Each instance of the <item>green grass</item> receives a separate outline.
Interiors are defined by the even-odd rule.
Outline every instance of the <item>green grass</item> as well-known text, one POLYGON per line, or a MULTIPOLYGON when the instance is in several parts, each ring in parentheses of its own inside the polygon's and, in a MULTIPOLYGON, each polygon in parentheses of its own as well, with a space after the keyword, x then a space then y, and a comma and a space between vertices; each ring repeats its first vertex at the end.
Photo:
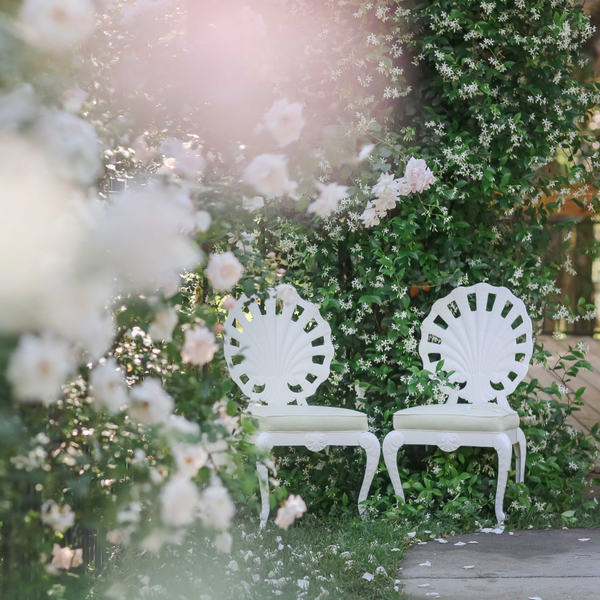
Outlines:
MULTIPOLYGON (((166 600, 262 600, 272 598, 318 600, 386 600, 404 597, 397 581, 396 570, 405 550, 415 543, 446 535, 476 531, 480 528, 472 523, 459 528, 455 519, 447 518, 433 527, 430 522, 423 524, 416 522, 396 526, 382 518, 366 521, 350 517, 322 520, 309 515, 287 531, 280 530, 271 521, 261 533, 256 518, 238 524, 232 531, 234 541, 231 555, 218 554, 204 539, 204 531, 193 532, 182 546, 166 546, 158 556, 121 549, 112 558, 101 579, 99 591, 112 582, 125 581, 130 591, 122 597, 128 600, 151 598, 166 600), (308 580, 308 590, 302 590, 297 580, 308 580), (145 586, 155 590, 143 596, 139 590, 145 586), (375 575, 372 581, 363 580, 364 573, 375 575), (416 532, 414 537, 407 536, 408 532, 416 532), (380 566, 386 572, 376 573, 380 566)), ((531 513, 522 515, 518 523, 511 525, 507 529, 548 528, 548 521, 531 513)), ((600 511, 596 510, 586 518, 577 514, 577 522, 569 523, 573 527, 600 527, 600 511)), ((554 528, 566 525, 562 519, 556 519, 551 524, 554 528)), ((490 521, 480 526, 494 526, 490 521)))

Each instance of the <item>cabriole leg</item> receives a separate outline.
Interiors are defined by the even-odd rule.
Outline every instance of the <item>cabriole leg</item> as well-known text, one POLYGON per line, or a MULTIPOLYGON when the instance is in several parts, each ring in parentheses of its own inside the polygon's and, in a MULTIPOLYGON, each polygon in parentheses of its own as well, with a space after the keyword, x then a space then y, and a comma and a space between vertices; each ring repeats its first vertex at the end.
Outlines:
POLYGON ((359 444, 366 452, 367 457, 365 473, 358 500, 358 507, 359 513, 362 517, 365 512, 365 507, 360 504, 366 499, 378 465, 380 456, 380 443, 376 436, 369 432, 365 432, 360 435, 359 440, 359 444))
POLYGON ((395 495, 401 497, 404 502, 405 498, 399 474, 397 462, 397 455, 400 448, 404 443, 404 435, 398 431, 392 431, 385 437, 383 445, 383 451, 385 463, 393 486, 395 495))
MULTIPOLYGON (((257 466, 261 498, 260 527, 262 529, 266 524, 270 511, 269 492, 268 473, 268 469, 266 465, 258 463, 257 466)), ((257 448, 267 451, 270 451, 273 447, 273 439, 271 435, 267 433, 263 433, 258 436, 256 443, 257 448)))
POLYGON ((494 447, 498 454, 498 470, 495 506, 496 517, 499 523, 503 522, 505 518, 505 514, 503 510, 503 504, 506 487, 511 464, 512 452, 512 445, 508 436, 502 433, 496 436, 494 440, 494 447))
POLYGON ((523 431, 519 428, 517 431, 517 443, 513 445, 516 457, 516 483, 523 483, 524 481, 525 466, 527 449, 526 444, 526 440, 523 431))

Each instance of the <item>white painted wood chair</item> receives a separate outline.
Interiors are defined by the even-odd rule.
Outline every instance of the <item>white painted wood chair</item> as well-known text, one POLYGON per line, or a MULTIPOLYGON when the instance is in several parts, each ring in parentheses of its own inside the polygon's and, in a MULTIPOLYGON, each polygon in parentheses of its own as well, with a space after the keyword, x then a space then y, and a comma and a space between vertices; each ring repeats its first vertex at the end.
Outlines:
MULTIPOLYGON (((307 398, 315 393, 320 383, 328 378, 334 352, 329 324, 323 319, 315 305, 299 298, 295 305, 282 305, 271 290, 270 298, 262 305, 253 300, 245 310, 246 295, 239 299, 235 308, 230 311, 225 326, 224 350, 231 376, 251 402, 246 413, 259 423, 253 441, 259 447, 269 450, 275 446, 304 446, 312 451, 320 451, 329 446, 361 446, 367 453, 366 471, 358 499, 360 515, 366 510, 360 505, 367 497, 380 458, 380 442, 369 430, 366 414, 351 409, 307 405, 307 398)), ((260 482, 262 509, 260 514, 261 526, 265 525, 269 512, 268 468, 260 463, 257 467, 260 482)))
POLYGON ((423 323, 419 352, 426 370, 435 373, 437 364, 443 359, 443 370, 450 374, 449 383, 458 384, 458 390, 447 386, 442 390, 449 396, 446 404, 417 406, 395 412, 393 424, 394 428, 386 437, 383 446, 384 459, 393 484, 395 494, 404 500, 404 494, 398 471, 397 454, 402 445, 436 445, 445 452, 453 452, 461 446, 494 447, 498 454, 498 476, 495 507, 498 523, 504 521, 503 501, 514 447, 516 458, 516 481, 523 482, 526 453, 526 441, 519 424, 519 416, 510 406, 507 399, 527 373, 533 349, 531 322, 523 302, 504 287, 494 287, 486 283, 480 283, 473 286, 456 288, 446 297, 435 302, 430 313, 423 323), (467 402, 459 404, 459 398, 467 402))

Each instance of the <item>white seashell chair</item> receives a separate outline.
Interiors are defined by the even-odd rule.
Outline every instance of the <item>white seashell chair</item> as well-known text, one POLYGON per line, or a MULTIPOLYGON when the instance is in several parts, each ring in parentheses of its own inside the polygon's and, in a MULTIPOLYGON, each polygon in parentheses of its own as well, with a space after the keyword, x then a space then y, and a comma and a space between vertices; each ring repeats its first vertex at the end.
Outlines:
POLYGON ((446 404, 417 406, 396 412, 393 421, 394 430, 386 436, 383 446, 384 459, 393 484, 395 494, 405 500, 397 464, 397 453, 404 444, 436 445, 445 452, 452 452, 461 446, 494 447, 498 454, 498 476, 495 507, 498 523, 504 521, 503 501, 514 447, 516 458, 516 482, 523 482, 526 453, 525 437, 519 426, 519 416, 510 406, 507 399, 527 373, 533 349, 531 322, 523 302, 504 287, 494 287, 486 283, 480 283, 473 286, 456 288, 446 297, 435 302, 430 313, 423 323, 419 352, 426 370, 435 373, 437 364, 443 359, 443 370, 450 373, 449 381, 461 389, 443 388, 448 397, 446 404), (458 403, 460 397, 468 404, 458 403))
MULTIPOLYGON (((366 470, 358 499, 360 515, 366 510, 360 505, 367 497, 380 458, 380 442, 369 430, 366 414, 350 409, 308 405, 306 399, 315 393, 320 383, 328 378, 334 352, 329 324, 323 319, 315 305, 299 298, 294 305, 282 305, 271 290, 270 298, 262 305, 254 301, 244 308, 248 298, 243 295, 237 302, 237 306, 230 311, 226 321, 224 350, 231 377, 252 402, 246 413, 258 422, 254 443, 259 447, 270 450, 273 446, 304 446, 313 451, 320 451, 329 446, 360 446, 365 449, 367 456, 366 470)), ((257 467, 260 482, 262 509, 260 514, 261 526, 265 525, 269 512, 268 468, 260 463, 257 467)))

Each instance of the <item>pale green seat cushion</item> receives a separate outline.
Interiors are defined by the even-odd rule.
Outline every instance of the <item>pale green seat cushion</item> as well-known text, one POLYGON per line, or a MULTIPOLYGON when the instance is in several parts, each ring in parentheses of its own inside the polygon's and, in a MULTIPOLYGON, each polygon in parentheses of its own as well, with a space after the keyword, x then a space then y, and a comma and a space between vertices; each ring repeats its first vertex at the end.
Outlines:
POLYGON ((273 405, 250 405, 244 415, 257 419, 259 430, 264 431, 368 431, 367 414, 348 409, 323 406, 273 405))
POLYGON ((482 432, 502 432, 518 428, 520 420, 517 413, 494 404, 473 405, 469 404, 441 405, 426 405, 413 407, 396 412, 393 419, 394 429, 401 430, 411 430, 416 429, 440 431, 482 432))

